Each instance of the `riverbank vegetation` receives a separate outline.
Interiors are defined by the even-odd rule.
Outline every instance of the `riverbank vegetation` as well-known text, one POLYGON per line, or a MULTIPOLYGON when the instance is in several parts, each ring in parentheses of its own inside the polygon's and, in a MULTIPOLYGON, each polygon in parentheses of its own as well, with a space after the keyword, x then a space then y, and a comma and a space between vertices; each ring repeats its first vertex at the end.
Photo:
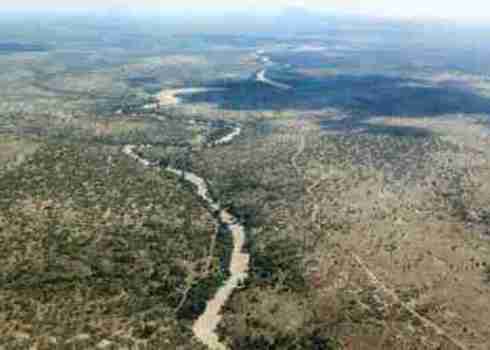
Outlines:
POLYGON ((268 349, 330 348, 339 342, 345 346, 360 346, 364 349, 390 348, 458 348, 459 340, 484 346, 486 330, 482 327, 490 312, 486 305, 474 302, 485 291, 484 272, 488 262, 488 247, 482 222, 467 215, 481 217, 483 208, 487 156, 483 154, 468 160, 469 149, 436 135, 419 136, 408 133, 403 137, 397 134, 321 135, 306 121, 303 129, 285 127, 266 136, 247 129, 247 137, 222 149, 208 150, 195 155, 191 164, 208 179, 215 193, 248 227, 251 274, 244 288, 234 294, 226 309, 220 332, 233 350, 251 346, 268 349), (450 323, 446 317, 447 312, 456 315, 450 323), (479 321, 473 319, 477 308, 479 321))
POLYGON ((220 256, 226 249, 216 243, 216 229, 214 219, 189 188, 173 176, 158 170, 142 169, 122 154, 118 148, 50 143, 42 146, 17 167, 1 175, 0 217, 2 238, 0 257, 1 265, 0 313, 2 320, 0 331, 0 344, 10 349, 37 346, 48 348, 64 347, 91 348, 96 346, 133 347, 139 344, 148 348, 202 348, 193 340, 191 329, 192 317, 187 317, 189 305, 206 303, 200 295, 195 295, 193 287, 221 274, 220 256))
POLYGON ((1 21, 0 56, 0 349, 206 349, 192 333, 193 323, 229 275, 232 238, 211 207, 196 194, 196 187, 164 169, 168 166, 192 172, 204 179, 214 200, 245 226, 250 263, 248 279, 238 286, 224 308, 218 330, 222 343, 232 350, 250 349, 273 350, 488 349, 490 336, 490 189, 489 68, 481 59, 487 49, 461 50, 428 41, 429 31, 422 36, 428 43, 422 46, 414 34, 392 26, 373 36, 362 35, 350 25, 326 35, 172 35, 161 29, 161 23, 80 17, 68 19, 48 18, 44 27, 35 20, 1 21), (135 152, 155 165, 146 169, 121 151, 125 145, 135 145, 135 152), (269 79, 292 86, 288 91, 257 81, 257 73, 265 69, 269 79), (241 134, 224 144, 212 144, 240 126, 241 134))

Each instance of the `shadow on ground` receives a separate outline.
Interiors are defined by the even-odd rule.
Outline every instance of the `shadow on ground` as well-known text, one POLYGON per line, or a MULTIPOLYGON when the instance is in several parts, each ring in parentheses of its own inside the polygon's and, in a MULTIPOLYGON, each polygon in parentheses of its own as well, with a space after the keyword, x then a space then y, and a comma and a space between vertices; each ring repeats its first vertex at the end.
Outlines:
MULTIPOLYGON (((322 122, 322 128, 332 130, 351 130, 365 129, 371 133, 398 135, 427 136, 429 132, 416 128, 379 126, 365 123, 369 119, 376 116, 425 117, 434 117, 451 114, 490 114, 490 99, 483 97, 463 84, 437 85, 424 81, 391 77, 379 75, 341 75, 319 78, 313 78, 292 72, 270 71, 267 78, 292 86, 292 90, 282 90, 254 80, 226 82, 224 91, 212 91, 180 96, 185 103, 213 103, 222 108, 237 110, 321 110, 328 107, 342 110, 352 117, 347 120, 322 122)), ((223 87, 223 82, 215 82, 212 87, 223 87)))
MULTIPOLYGON (((279 82, 293 86, 292 90, 282 90, 253 80, 228 82, 224 85, 225 91, 211 91, 181 96, 182 100, 189 103, 204 102, 216 103, 222 107, 244 110, 279 109, 315 110, 330 107, 359 112, 366 116, 403 116, 407 117, 432 116, 456 113, 490 113, 490 100, 472 91, 463 85, 459 86, 435 86, 423 81, 389 77, 377 75, 372 76, 339 75, 326 78, 314 79, 298 74, 290 73, 279 78, 277 72, 271 72, 269 77, 279 82)), ((210 85, 223 87, 223 83, 215 83, 210 85)))

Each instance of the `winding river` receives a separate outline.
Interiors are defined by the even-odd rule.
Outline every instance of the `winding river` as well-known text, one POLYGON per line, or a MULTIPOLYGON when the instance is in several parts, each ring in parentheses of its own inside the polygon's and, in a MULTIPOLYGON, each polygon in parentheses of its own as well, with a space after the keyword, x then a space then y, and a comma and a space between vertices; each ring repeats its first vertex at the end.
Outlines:
MULTIPOLYGON (((221 311, 223 307, 233 292, 239 285, 243 281, 247 278, 249 266, 249 254, 242 252, 246 242, 245 231, 243 226, 238 221, 229 211, 222 209, 218 202, 211 198, 207 184, 205 180, 192 172, 187 172, 167 166, 166 170, 179 176, 183 175, 185 180, 193 184, 197 189, 197 194, 206 201, 212 210, 219 211, 219 221, 227 227, 233 238, 233 249, 229 268, 230 276, 223 286, 221 286, 213 298, 208 301, 204 312, 195 322, 193 326, 193 331, 196 337, 203 343, 213 350, 227 350, 226 346, 220 342, 216 330, 217 327, 222 318, 221 311)), ((147 147, 149 146, 126 145, 123 149, 124 153, 146 168, 159 165, 141 157, 135 152, 138 147, 147 147)), ((214 142, 213 145, 219 145, 231 142, 236 137, 240 135, 241 131, 240 127, 236 127, 231 133, 214 142)))
POLYGON ((261 70, 256 73, 255 78, 256 81, 269 85, 278 89, 285 90, 292 89, 292 86, 270 79, 266 76, 267 72, 267 67, 276 65, 276 63, 272 61, 270 57, 266 56, 264 50, 258 50, 255 55, 256 58, 266 66, 261 70))
POLYGON ((268 70, 264 69, 260 71, 259 71, 256 76, 256 80, 265 84, 278 88, 278 89, 287 90, 291 89, 292 87, 286 84, 281 83, 276 81, 274 81, 266 77, 266 73, 267 71, 268 70))

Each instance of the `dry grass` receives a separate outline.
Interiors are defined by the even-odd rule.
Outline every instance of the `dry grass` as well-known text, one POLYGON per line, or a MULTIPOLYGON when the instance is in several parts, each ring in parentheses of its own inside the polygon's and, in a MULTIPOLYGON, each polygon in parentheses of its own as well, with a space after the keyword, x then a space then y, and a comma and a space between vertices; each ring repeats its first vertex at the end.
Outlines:
MULTIPOLYGON (((306 316, 299 332, 290 331, 289 335, 308 334, 308 329, 315 329, 324 336, 337 336, 347 349, 442 349, 487 349, 489 345, 490 289, 485 279, 490 247, 484 235, 488 230, 486 210, 489 204, 487 159, 480 124, 455 120, 425 122, 414 120, 414 124, 402 119, 395 125, 425 126, 438 133, 433 137, 357 135, 351 136, 319 136, 313 127, 305 127, 306 145, 303 152, 297 153, 302 133, 284 124, 272 134, 255 139, 239 141, 221 150, 205 151, 193 165, 209 179, 217 194, 248 222, 253 243, 251 284, 232 298, 221 329, 231 342, 243 339, 246 334, 281 339, 276 330, 266 323, 261 311, 269 297, 271 305, 292 293, 292 300, 308 300, 294 319, 299 320, 304 312, 306 316), (277 247, 275 241, 284 238, 288 246, 307 247, 302 263, 287 263, 291 256, 283 246, 277 247), (277 263, 283 268, 270 274, 269 282, 263 281, 262 253, 269 259, 268 267, 277 263), (300 267, 306 263, 304 287, 295 279, 294 267, 300 267), (293 155, 300 172, 297 178, 291 162, 293 155)), ((240 348, 240 343, 233 343, 234 348, 240 348)))
MULTIPOLYGON (((319 162, 307 162, 307 183, 313 183, 322 177, 311 198, 306 198, 306 202, 320 205, 319 220, 339 222, 349 228, 346 233, 329 235, 328 246, 320 244, 313 250, 319 264, 329 266, 333 258, 322 256, 323 252, 332 246, 339 247, 341 256, 346 253, 360 256, 370 271, 401 300, 411 305, 418 314, 432 322, 446 333, 447 337, 437 340, 434 334, 426 343, 417 345, 429 348, 466 348, 487 349, 490 328, 489 287, 484 283, 483 274, 488 262, 489 244, 481 230, 488 230, 481 216, 483 211, 489 204, 487 187, 488 171, 484 165, 488 163, 487 153, 468 152, 468 148, 479 151, 486 144, 481 142, 481 126, 456 120, 426 122, 391 119, 389 125, 425 126, 446 135, 444 139, 454 141, 457 147, 427 149, 428 158, 421 163, 428 171, 419 168, 416 173, 406 172, 406 177, 395 182, 387 180, 384 169, 372 169, 357 177, 355 171, 336 166, 326 168, 319 162), (454 342, 460 342, 464 347, 459 346, 454 342)), ((419 332, 421 327, 412 324, 413 318, 397 326, 402 343, 409 348, 417 348, 416 335, 404 332, 413 329, 419 332)), ((363 290, 368 290, 371 284, 365 281, 356 286, 363 290)), ((376 345, 364 345, 362 349, 377 349, 376 345)), ((399 154, 402 161, 411 162, 404 154, 399 154)), ((347 272, 342 268, 337 274, 341 276, 347 272)), ((394 302, 388 298, 386 305, 394 302)))
MULTIPOLYGON (((95 123, 95 135, 100 136, 115 136, 127 134, 127 133, 136 131, 143 132, 150 126, 143 121, 122 120, 118 120, 114 121, 109 120, 105 122, 99 122, 101 121, 95 123)), ((83 128, 90 129, 90 124, 83 124, 83 128)))
POLYGON ((20 157, 25 157, 33 153, 36 149, 38 145, 35 142, 28 139, 22 139, 17 137, 9 136, 0 136, 0 162, 3 163, 13 160, 20 157))
POLYGON ((27 138, 22 138, 10 136, 0 136, 0 174, 4 171, 20 164, 24 161, 26 157, 35 152, 39 145, 34 141, 27 138))

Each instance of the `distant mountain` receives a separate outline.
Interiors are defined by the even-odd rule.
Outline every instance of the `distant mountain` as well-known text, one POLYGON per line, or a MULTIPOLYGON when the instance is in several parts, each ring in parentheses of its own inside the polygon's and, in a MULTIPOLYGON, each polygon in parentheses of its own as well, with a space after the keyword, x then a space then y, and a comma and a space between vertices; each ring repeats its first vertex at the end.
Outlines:
MULTIPOLYGON (((194 33, 196 32, 210 34, 240 34, 279 35, 288 35, 307 32, 317 32, 324 31, 328 26, 330 22, 335 22, 335 17, 318 14, 301 7, 288 7, 278 14, 269 14, 253 12, 238 12, 218 14, 189 16, 190 15, 164 14, 165 19, 165 23, 170 31, 181 33, 194 33)), ((155 21, 162 21, 162 16, 155 16, 155 21)))
POLYGON ((306 32, 325 30, 329 26, 330 20, 327 16, 314 13, 302 7, 295 6, 293 7, 289 7, 283 10, 279 16, 275 18, 275 22, 276 30, 284 31, 285 34, 294 34, 306 32))

